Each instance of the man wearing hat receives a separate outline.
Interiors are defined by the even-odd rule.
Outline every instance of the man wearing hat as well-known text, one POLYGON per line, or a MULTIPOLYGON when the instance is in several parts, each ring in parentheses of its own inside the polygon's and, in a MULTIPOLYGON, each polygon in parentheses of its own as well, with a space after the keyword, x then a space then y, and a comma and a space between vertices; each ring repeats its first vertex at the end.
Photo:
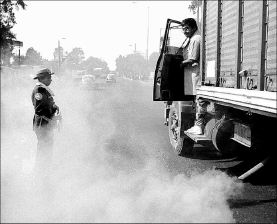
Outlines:
POLYGON ((41 70, 35 75, 34 79, 38 80, 33 90, 31 97, 35 112, 33 119, 33 129, 35 132, 38 140, 37 147, 37 164, 40 168, 44 169, 51 160, 52 155, 53 141, 53 129, 55 128, 57 115, 59 115, 59 107, 55 103, 53 98, 54 94, 48 87, 52 81, 51 76, 53 73, 48 69, 46 68, 41 70))

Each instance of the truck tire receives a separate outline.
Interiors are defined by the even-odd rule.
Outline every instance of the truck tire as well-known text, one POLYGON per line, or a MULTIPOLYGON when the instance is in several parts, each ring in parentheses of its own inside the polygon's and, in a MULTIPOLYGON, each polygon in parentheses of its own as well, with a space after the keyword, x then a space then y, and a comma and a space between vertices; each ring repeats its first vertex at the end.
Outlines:
POLYGON ((194 145, 194 141, 189 138, 183 133, 183 129, 181 127, 182 122, 181 119, 178 114, 178 109, 174 107, 171 107, 169 112, 168 129, 170 142, 174 150, 177 155, 183 156, 191 154, 194 145))

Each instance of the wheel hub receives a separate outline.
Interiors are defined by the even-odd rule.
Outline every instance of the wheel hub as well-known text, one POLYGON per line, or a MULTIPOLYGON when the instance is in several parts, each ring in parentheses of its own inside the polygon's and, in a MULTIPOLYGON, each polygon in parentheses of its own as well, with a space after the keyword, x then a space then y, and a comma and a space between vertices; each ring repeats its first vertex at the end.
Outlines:
POLYGON ((180 129, 178 126, 178 117, 176 113, 173 113, 171 117, 172 122, 171 129, 173 135, 172 135, 174 140, 177 141, 178 139, 178 137, 180 129))

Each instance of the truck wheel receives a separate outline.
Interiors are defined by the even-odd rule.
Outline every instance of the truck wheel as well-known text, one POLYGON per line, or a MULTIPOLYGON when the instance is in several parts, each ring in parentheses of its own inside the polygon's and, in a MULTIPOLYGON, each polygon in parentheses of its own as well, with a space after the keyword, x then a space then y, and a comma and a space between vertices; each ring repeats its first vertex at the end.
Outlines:
POLYGON ((181 128, 181 118, 179 118, 178 111, 175 107, 171 107, 169 113, 168 127, 169 135, 170 142, 175 152, 179 155, 184 156, 182 155, 187 155, 191 153, 193 148, 194 142, 194 141, 184 135, 183 131, 181 128))

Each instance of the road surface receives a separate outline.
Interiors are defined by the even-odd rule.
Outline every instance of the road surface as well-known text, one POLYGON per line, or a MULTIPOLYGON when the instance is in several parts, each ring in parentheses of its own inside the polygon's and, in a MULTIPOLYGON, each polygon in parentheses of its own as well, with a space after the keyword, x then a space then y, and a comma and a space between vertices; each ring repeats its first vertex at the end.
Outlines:
POLYGON ((55 94, 55 99, 61 110, 63 118, 63 125, 60 131, 56 131, 55 150, 51 175, 42 186, 37 184, 33 169, 36 146, 36 139, 31 127, 33 109, 30 100, 31 84, 21 87, 18 82, 17 92, 12 88, 4 88, 1 93, 1 222, 35 222, 39 223, 52 222, 130 222, 138 222, 221 223, 227 222, 248 223, 276 223, 276 178, 271 176, 273 167, 272 163, 242 183, 231 175, 243 173, 250 165, 232 158, 221 158, 209 149, 197 147, 190 158, 177 156, 172 149, 168 137, 167 127, 163 125, 163 102, 152 102, 152 83, 119 78, 117 82, 96 90, 86 90, 60 80, 55 81, 51 86, 55 94))
MULTIPOLYGON (((119 163, 127 168, 138 166, 148 157, 156 157, 172 175, 183 174, 190 176, 192 172, 199 171, 200 173, 210 169, 216 168, 223 169, 228 168, 235 174, 240 175, 249 168, 252 164, 245 164, 238 160, 232 160, 232 158, 221 158, 211 151, 204 149, 198 148, 191 158, 187 158, 176 156, 170 145, 167 131, 167 127, 163 125, 163 110, 164 106, 163 102, 152 102, 152 83, 135 80, 130 80, 122 79, 116 85, 102 93, 106 97, 117 94, 113 92, 121 93, 121 97, 115 98, 109 102, 113 116, 113 120, 116 122, 116 133, 108 141, 107 148, 121 155, 119 163)), ((273 166, 269 163, 267 167, 245 180, 243 193, 235 199, 228 200, 229 205, 234 215, 236 222, 261 223, 269 223, 276 222, 276 180, 274 176, 267 174, 272 172, 273 166)))

